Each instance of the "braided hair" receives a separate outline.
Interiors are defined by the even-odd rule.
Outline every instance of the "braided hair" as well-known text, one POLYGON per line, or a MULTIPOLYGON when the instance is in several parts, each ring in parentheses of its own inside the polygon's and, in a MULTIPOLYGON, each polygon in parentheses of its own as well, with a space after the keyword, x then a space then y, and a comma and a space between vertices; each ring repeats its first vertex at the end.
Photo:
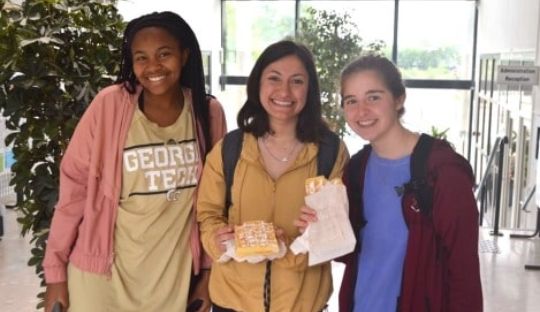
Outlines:
POLYGON ((211 149, 211 141, 209 127, 209 106, 206 94, 203 67, 200 47, 197 39, 193 31, 186 21, 177 14, 169 11, 156 12, 141 16, 129 22, 127 25, 123 35, 120 70, 116 83, 124 86, 129 93, 134 94, 138 83, 133 68, 133 62, 131 50, 131 46, 136 33, 142 29, 148 27, 159 27, 164 29, 170 33, 180 44, 183 49, 188 49, 189 53, 187 61, 182 69, 179 88, 182 86, 191 89, 194 116, 196 121, 201 127, 204 137, 205 146, 202 147, 201 154, 201 158, 204 160, 206 153, 211 149))

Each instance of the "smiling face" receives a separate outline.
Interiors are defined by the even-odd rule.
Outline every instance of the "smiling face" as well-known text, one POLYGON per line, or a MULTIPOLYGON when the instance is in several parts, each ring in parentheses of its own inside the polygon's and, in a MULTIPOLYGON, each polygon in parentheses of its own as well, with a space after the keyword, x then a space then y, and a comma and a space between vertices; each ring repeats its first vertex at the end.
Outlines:
POLYGON ((133 70, 139 83, 144 87, 145 91, 153 95, 164 95, 178 92, 182 68, 188 59, 189 50, 185 49, 182 50, 179 43, 169 32, 162 28, 158 27, 147 27, 138 31, 135 35, 131 46, 131 50, 133 62, 133 70))
POLYGON ((307 93, 308 89, 308 74, 301 60, 296 55, 288 55, 270 64, 263 70, 260 81, 260 93, 259 97, 262 105, 269 117, 270 124, 278 122, 286 123, 291 122, 297 123, 298 116, 306 104, 307 93))
POLYGON ((390 137, 389 134, 400 131, 401 127, 399 117, 399 111, 403 106, 405 95, 396 98, 382 80, 378 72, 371 70, 363 70, 351 74, 342 80, 342 87, 343 107, 347 123, 352 130, 361 137, 373 144, 390 137))

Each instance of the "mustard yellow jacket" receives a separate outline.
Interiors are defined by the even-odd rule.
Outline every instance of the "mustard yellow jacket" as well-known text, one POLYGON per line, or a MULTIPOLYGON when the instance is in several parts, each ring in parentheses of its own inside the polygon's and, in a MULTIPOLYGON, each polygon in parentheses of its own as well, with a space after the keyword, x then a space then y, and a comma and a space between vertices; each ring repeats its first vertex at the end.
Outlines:
MULTIPOLYGON (((233 185, 231 189, 232 207, 230 207, 228 220, 224 216, 225 188, 221 153, 222 141, 218 143, 208 155, 199 189, 197 207, 197 218, 200 223, 201 236, 203 247, 215 261, 223 254, 214 241, 215 231, 227 224, 240 224, 246 221, 263 220, 283 229, 287 238, 286 247, 300 234, 292 221, 297 218, 301 207, 304 203, 305 190, 304 183, 307 178, 317 176, 317 144, 305 144, 295 161, 287 171, 274 181, 265 170, 255 136, 245 133, 243 148, 236 167, 233 185)), ((311 267, 307 267, 307 255, 293 255, 289 249, 284 257, 273 261, 271 273, 271 311, 303 312, 320 311, 324 308, 332 292, 331 266, 329 262, 311 267)), ((253 264, 231 260, 225 263, 213 262, 209 287, 211 299, 217 305, 239 311, 253 312, 264 311, 263 294, 265 263, 253 264)), ((337 159, 331 174, 330 178, 341 177, 344 166, 349 157, 345 144, 341 142, 337 159)))

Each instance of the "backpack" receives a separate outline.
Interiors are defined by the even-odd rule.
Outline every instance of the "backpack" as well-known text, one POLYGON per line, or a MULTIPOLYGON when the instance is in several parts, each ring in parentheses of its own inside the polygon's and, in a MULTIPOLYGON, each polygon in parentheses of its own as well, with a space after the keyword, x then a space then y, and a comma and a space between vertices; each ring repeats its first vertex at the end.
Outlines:
MULTIPOLYGON (((225 216, 228 217, 228 210, 231 205, 231 187, 233 182, 236 165, 241 153, 243 141, 243 133, 239 128, 226 134, 223 139, 222 148, 223 173, 224 175, 226 192, 225 195, 225 216)), ((328 178, 334 166, 338 154, 340 142, 339 137, 334 133, 329 130, 325 130, 322 134, 319 146, 319 150, 317 156, 317 175, 323 175, 328 178)))
MULTIPOLYGON (((431 151, 435 138, 425 134, 421 134, 418 142, 414 148, 411 157, 411 179, 401 187, 396 187, 396 191, 400 196, 406 190, 411 191, 415 196, 421 213, 425 216, 430 217, 431 216, 433 201, 433 190, 428 180, 428 169, 427 167, 428 157, 431 151)), ((371 150, 371 146, 367 145, 358 153, 357 157, 352 158, 347 169, 347 174, 349 177, 350 190, 360 190, 358 175, 363 158, 368 157, 371 150)), ((360 200, 360 191, 350 192, 354 200, 360 200)))

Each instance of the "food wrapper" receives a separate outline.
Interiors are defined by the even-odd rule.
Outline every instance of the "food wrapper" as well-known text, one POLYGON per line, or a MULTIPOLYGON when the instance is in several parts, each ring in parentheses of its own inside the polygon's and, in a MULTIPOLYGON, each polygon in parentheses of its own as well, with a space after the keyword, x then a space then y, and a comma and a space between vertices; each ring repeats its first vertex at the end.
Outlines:
POLYGON ((324 177, 311 178, 306 180, 306 192, 305 203, 317 212, 318 221, 309 224, 304 233, 300 236, 291 244, 290 249, 295 254, 304 253, 308 252, 308 264, 311 266, 319 264, 349 253, 353 251, 356 243, 356 239, 351 225, 349 220, 348 211, 349 209, 345 186, 338 180, 327 181, 324 177))

